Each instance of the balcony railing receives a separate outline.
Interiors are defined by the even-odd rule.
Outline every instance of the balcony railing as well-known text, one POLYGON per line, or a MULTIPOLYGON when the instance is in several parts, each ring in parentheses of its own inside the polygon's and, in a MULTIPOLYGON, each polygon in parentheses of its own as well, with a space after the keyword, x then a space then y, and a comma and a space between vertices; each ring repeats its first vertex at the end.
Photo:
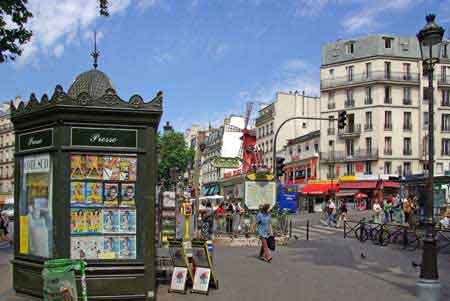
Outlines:
POLYGON ((412 105, 412 101, 409 97, 409 100, 408 98, 404 98, 403 101, 403 105, 412 105))
POLYGON ((412 150, 410 149, 404 149, 403 151, 403 155, 409 156, 412 155, 412 150))
POLYGON ((392 104, 392 97, 385 97, 384 99, 384 103, 387 104, 392 104))
POLYGON ((335 135, 335 128, 328 128, 327 131, 328 135, 335 135))
POLYGON ((392 130, 392 124, 385 124, 384 126, 384 130, 392 130))
POLYGON ((336 104, 334 103, 328 103, 328 109, 331 110, 336 108, 336 104))
MULTIPOLYGON (((400 82, 419 83, 419 73, 412 73, 408 74, 403 72, 394 72, 386 73, 383 71, 375 71, 368 74, 364 73, 354 74, 353 75, 350 81, 348 76, 329 78, 321 80, 321 89, 325 89, 332 88, 340 86, 350 85, 367 82, 374 81, 389 81, 400 82)), ((447 82, 450 83, 450 77, 447 82)))
POLYGON ((345 101, 345 108, 347 108, 354 107, 355 105, 355 103, 354 99, 349 99, 345 101))
POLYGON ((441 76, 438 80, 438 84, 441 85, 450 85, 450 76, 441 76))
POLYGON ((365 105, 369 105, 373 104, 373 99, 370 97, 365 97, 364 102, 365 105))
POLYGON ((449 133, 450 132, 450 128, 448 127, 442 127, 441 130, 442 133, 449 133))
POLYGON ((448 107, 450 107, 450 101, 442 101, 441 104, 441 106, 448 107))
POLYGON ((364 126, 364 130, 367 131, 372 131, 373 129, 373 124, 371 123, 369 124, 365 124, 364 126))
POLYGON ((392 155, 392 149, 384 149, 384 155, 392 155))
POLYGON ((359 161, 378 160, 378 149, 373 148, 371 149, 360 149, 356 150, 350 155, 344 151, 340 151, 320 152, 320 160, 327 162, 344 162, 359 161))
POLYGON ((339 129, 338 132, 338 136, 343 137, 355 136, 359 136, 361 133, 361 124, 356 124, 352 126, 347 126, 343 129, 339 129))
POLYGON ((405 125, 403 127, 403 131, 407 131, 408 132, 412 131, 412 125, 410 124, 405 125))

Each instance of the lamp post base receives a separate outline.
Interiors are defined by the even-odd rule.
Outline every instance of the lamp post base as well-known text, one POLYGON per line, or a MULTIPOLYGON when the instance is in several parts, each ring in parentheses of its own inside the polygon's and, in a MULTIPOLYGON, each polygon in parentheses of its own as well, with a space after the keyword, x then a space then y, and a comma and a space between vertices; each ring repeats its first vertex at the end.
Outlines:
POLYGON ((440 291, 441 285, 439 280, 432 280, 419 278, 416 283, 416 292, 417 300, 420 301, 439 301, 441 296, 440 291))

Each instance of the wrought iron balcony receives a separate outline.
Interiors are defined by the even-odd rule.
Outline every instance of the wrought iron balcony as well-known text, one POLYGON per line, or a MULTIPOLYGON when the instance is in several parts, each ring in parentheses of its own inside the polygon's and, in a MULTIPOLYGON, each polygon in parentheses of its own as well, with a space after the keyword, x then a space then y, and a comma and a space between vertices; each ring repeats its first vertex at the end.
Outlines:
POLYGON ((445 100, 447 101, 442 101, 441 104, 441 106, 446 107, 450 107, 450 100, 445 100))
POLYGON ((392 129, 392 125, 390 122, 389 124, 385 124, 384 126, 384 130, 388 130, 391 131, 392 129))
POLYGON ((345 108, 350 108, 355 106, 355 102, 354 99, 347 99, 345 102, 345 108))
POLYGON ((412 105, 412 100, 409 98, 404 98, 403 101, 403 105, 412 105))
POLYGON ((438 80, 438 85, 450 85, 450 76, 441 76, 438 80))
POLYGON ((405 124, 403 127, 403 131, 407 131, 408 132, 412 131, 412 125, 410 124, 405 124))
POLYGON ((373 104, 373 99, 370 97, 365 97, 364 102, 365 105, 369 105, 373 104))
POLYGON ((371 149, 360 149, 356 150, 351 154, 346 153, 348 152, 342 151, 337 151, 321 152, 320 157, 321 161, 326 162, 346 162, 363 161, 378 160, 378 149, 373 148, 371 149))
POLYGON ((328 109, 331 110, 336 108, 336 104, 334 102, 332 103, 328 103, 328 109))
POLYGON ((390 148, 386 149, 384 149, 384 155, 392 155, 392 149, 390 148))
POLYGON ((384 103, 387 104, 392 104, 392 97, 385 97, 384 99, 384 103))
POLYGON ((412 155, 412 149, 403 149, 403 155, 409 156, 412 155))
MULTIPOLYGON (((364 73, 355 74, 354 73, 350 81, 348 76, 329 78, 321 80, 321 89, 327 89, 336 87, 343 86, 353 85, 361 83, 377 81, 390 82, 403 82, 415 84, 419 83, 419 73, 414 73, 394 72, 386 73, 383 71, 375 71, 368 74, 364 73)), ((450 84, 450 78, 447 79, 448 84, 450 84)))
POLYGON ((338 132, 338 136, 341 137, 346 137, 359 136, 361 133, 361 124, 356 124, 352 126, 348 126, 348 125, 343 129, 339 129, 338 132))
POLYGON ((328 128, 327 130, 327 134, 330 135, 335 135, 335 128, 328 128))

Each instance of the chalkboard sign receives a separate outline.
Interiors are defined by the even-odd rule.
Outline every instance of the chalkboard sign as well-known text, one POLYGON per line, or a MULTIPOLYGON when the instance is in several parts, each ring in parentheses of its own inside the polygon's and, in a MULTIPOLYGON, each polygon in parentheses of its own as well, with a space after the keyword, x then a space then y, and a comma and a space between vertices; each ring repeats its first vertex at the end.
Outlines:
POLYGON ((107 147, 132 148, 137 148, 137 130, 124 129, 108 128, 85 128, 71 127, 71 146, 107 147))

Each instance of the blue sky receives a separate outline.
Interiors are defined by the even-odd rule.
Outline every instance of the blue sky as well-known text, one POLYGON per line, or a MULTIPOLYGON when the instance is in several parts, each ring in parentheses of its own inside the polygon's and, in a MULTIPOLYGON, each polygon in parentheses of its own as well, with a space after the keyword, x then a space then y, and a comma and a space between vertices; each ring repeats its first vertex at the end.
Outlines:
POLYGON ((165 95, 163 123, 168 120, 181 131, 195 122, 205 126, 210 122, 216 124, 227 114, 243 114, 246 101, 267 102, 273 100, 276 91, 306 90, 308 94, 319 95, 319 69, 321 61, 321 46, 325 43, 375 33, 386 33, 398 35, 414 35, 424 24, 424 15, 430 12, 436 13, 438 23, 448 29, 450 24, 450 0, 254 0, 111 0, 111 16, 105 19, 97 15, 96 0, 29 0, 29 7, 36 17, 28 24, 34 31, 33 41, 25 47, 24 55, 15 63, 0 64, 0 100, 7 101, 18 95, 27 100, 32 91, 39 97, 44 93, 51 94, 56 84, 61 84, 67 91, 77 74, 92 68, 92 33, 95 28, 99 33, 99 68, 110 77, 119 95, 125 100, 135 93, 149 100, 161 89, 165 95))

